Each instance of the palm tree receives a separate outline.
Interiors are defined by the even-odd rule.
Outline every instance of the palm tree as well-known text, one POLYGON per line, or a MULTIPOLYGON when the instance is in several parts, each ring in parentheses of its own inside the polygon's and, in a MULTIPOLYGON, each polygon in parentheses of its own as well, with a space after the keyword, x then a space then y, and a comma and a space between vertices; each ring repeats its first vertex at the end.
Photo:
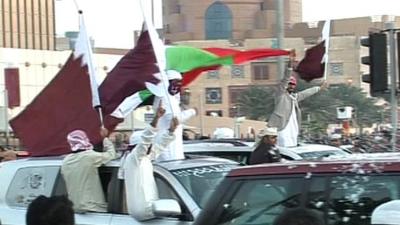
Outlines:
MULTIPOLYGON (((337 107, 350 106, 354 108, 355 117, 354 119, 356 124, 361 127, 370 126, 374 123, 381 122, 383 113, 385 113, 385 109, 380 106, 376 106, 376 98, 368 98, 362 89, 356 87, 343 84, 340 84, 319 93, 301 102, 300 107, 302 108, 304 125, 308 126, 308 130, 314 131, 312 133, 324 132, 328 124, 337 123, 337 107)), ((243 115, 250 119, 257 120, 266 120, 272 112, 274 107, 274 93, 273 88, 269 87, 251 86, 238 97, 238 105, 240 108, 243 115)), ((300 91, 314 85, 299 81, 297 89, 300 91)))
POLYGON ((266 120, 272 112, 274 105, 274 93, 272 89, 267 87, 255 86, 251 86, 243 92, 238 98, 237 104, 240 108, 241 113, 245 115, 248 118, 254 120, 266 120))

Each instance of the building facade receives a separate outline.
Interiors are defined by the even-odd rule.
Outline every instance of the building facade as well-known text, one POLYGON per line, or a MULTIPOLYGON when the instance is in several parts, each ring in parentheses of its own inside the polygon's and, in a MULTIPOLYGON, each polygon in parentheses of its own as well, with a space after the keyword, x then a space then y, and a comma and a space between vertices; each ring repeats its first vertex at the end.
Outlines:
MULTIPOLYGON (((276 48, 277 44, 276 33, 276 10, 275 0, 254 0, 238 1, 222 0, 216 1, 208 0, 200 1, 178 0, 165 0, 163 13, 165 38, 174 43, 199 47, 220 47, 233 48, 241 50, 256 48, 276 48)), ((221 116, 237 116, 240 111, 237 107, 236 100, 238 95, 250 86, 269 86, 277 84, 279 77, 277 73, 276 58, 269 58, 230 67, 225 67, 217 71, 211 71, 201 76, 189 86, 192 99, 200 99, 190 103, 194 106, 198 107, 203 115, 217 114, 221 116)), ((369 69, 360 63, 360 58, 368 54, 367 49, 360 46, 360 39, 372 32, 386 29, 386 24, 393 20, 396 27, 400 26, 400 17, 392 16, 373 16, 365 17, 333 20, 331 24, 331 37, 327 70, 328 83, 332 85, 343 83, 363 88, 369 88, 366 84, 361 82, 361 74, 369 69)), ((311 22, 307 23, 301 22, 302 12, 302 1, 284 0, 284 8, 285 38, 283 42, 283 49, 295 49, 298 60, 302 59, 306 49, 320 42, 324 21, 311 22)))
POLYGON ((54 0, 0 0, 0 47, 7 48, 37 49, 46 50, 55 50, 55 11, 54 0))
MULTIPOLYGON (((249 36, 256 37, 274 37, 276 32, 275 26, 276 20, 275 0, 252 0, 238 1, 222 0, 218 1, 212 0, 193 1, 189 0, 163 0, 163 15, 165 38, 173 41, 188 40, 209 40, 222 39, 239 40, 248 38, 249 36), (266 35, 264 31, 269 31, 266 35)), ((298 23, 302 21, 302 7, 301 0, 284 0, 284 21, 287 27, 294 23, 298 23)))

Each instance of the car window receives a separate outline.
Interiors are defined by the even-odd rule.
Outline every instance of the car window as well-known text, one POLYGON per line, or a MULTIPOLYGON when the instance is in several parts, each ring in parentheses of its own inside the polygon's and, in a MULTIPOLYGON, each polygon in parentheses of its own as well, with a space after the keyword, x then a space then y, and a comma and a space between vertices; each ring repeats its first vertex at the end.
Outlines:
POLYGON ((177 196, 175 192, 171 186, 166 180, 155 174, 155 181, 156 183, 159 196, 160 199, 174 199, 178 201, 179 201, 179 197, 177 196))
POLYGON ((181 216, 179 216, 180 219, 186 221, 192 221, 193 219, 193 215, 183 201, 178 195, 169 182, 164 178, 154 173, 155 177, 155 181, 157 186, 158 194, 160 199, 175 199, 179 204, 181 208, 182 212, 181 216))
POLYGON ((311 152, 299 153, 300 156, 304 159, 320 159, 324 157, 334 156, 343 155, 348 155, 348 153, 344 151, 340 150, 327 150, 323 151, 315 151, 311 152))
POLYGON ((281 158, 287 160, 291 161, 289 160, 296 160, 294 158, 288 155, 281 153, 281 158))
POLYGON ((219 151, 210 152, 205 149, 204 151, 196 151, 189 154, 200 155, 204 155, 211 156, 228 159, 231 160, 238 162, 244 165, 247 165, 251 152, 247 152, 243 151, 243 152, 238 151, 236 152, 232 151, 232 152, 223 151, 217 152, 219 151))
POLYGON ((319 210, 327 214, 325 216, 328 225, 349 225, 353 224, 362 225, 369 225, 372 212, 377 206, 390 200, 399 199, 400 181, 400 175, 386 175, 384 176, 372 176, 368 175, 346 176, 337 176, 313 178, 309 190, 307 202, 307 207, 319 210))
POLYGON ((212 193, 223 178, 231 169, 237 166, 236 164, 222 164, 220 165, 216 165, 195 167, 173 170, 171 172, 187 191, 192 197, 194 201, 198 204, 200 208, 204 207, 206 202, 212 193))
POLYGON ((354 224, 365 225, 370 224, 370 217, 374 209, 379 205, 383 203, 394 199, 398 199, 399 181, 400 181, 399 177, 387 176, 351 176, 353 177, 345 176, 340 176, 333 178, 331 183, 332 187, 329 204, 334 212, 335 212, 338 220, 342 222, 342 224, 354 224))
POLYGON ((43 166, 39 167, 28 167, 19 169, 16 173, 7 191, 6 198, 7 204, 11 206, 27 207, 31 201, 40 195, 50 196, 53 192, 54 185, 57 179, 59 173, 60 167, 56 166, 43 166))
POLYGON ((222 225, 266 224, 272 224, 276 216, 282 213, 287 208, 299 207, 301 202, 303 182, 305 180, 301 178, 292 178, 288 179, 276 178, 270 179, 247 180, 241 184, 237 191, 233 195, 222 207, 224 208, 217 224, 222 225))

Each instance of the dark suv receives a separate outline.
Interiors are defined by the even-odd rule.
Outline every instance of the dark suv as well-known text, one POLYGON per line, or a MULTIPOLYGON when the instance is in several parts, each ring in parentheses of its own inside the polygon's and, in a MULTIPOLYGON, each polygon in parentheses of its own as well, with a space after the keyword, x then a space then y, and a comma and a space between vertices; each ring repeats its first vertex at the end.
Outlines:
POLYGON ((385 156, 380 158, 366 154, 348 159, 337 159, 329 161, 308 162, 300 161, 292 161, 284 163, 277 163, 243 167, 232 170, 212 195, 195 224, 200 225, 249 225, 262 224, 268 225, 272 224, 276 217, 286 210, 298 207, 312 209, 322 217, 328 225, 369 225, 372 212, 377 206, 391 200, 400 199, 400 157, 385 156))

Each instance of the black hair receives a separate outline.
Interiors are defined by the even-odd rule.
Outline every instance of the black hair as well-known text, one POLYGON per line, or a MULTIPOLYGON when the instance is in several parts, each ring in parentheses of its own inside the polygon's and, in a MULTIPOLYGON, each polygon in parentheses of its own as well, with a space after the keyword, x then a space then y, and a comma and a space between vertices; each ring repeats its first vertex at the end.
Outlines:
POLYGON ((275 218, 273 225, 325 225, 325 223, 321 215, 315 210, 308 209, 304 208, 293 208, 283 212, 282 214, 275 218))
POLYGON ((26 225, 74 225, 75 223, 74 215, 73 204, 66 196, 56 196, 48 197, 40 195, 29 204, 26 215, 26 225))

